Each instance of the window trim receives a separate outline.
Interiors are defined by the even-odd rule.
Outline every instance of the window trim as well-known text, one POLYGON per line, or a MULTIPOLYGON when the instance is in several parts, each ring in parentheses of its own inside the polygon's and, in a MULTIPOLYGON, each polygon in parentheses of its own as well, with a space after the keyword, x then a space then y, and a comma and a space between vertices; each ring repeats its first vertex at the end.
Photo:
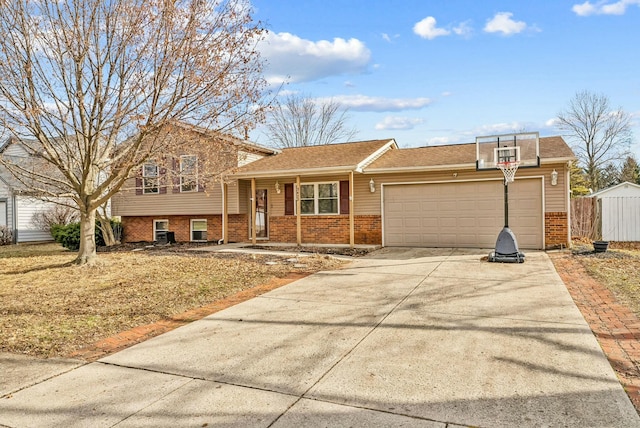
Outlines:
POLYGON ((157 241, 157 232, 160 231, 165 232, 169 232, 169 220, 167 219, 154 219, 153 222, 153 241, 157 241), (167 226, 166 230, 162 229, 157 229, 157 222, 166 222, 167 226))
POLYGON ((155 195, 160 194, 160 169, 157 163, 152 161, 144 163, 142 167, 142 194, 149 195, 155 195), (154 166, 156 171, 155 176, 147 176, 147 166, 154 166), (147 186, 147 180, 155 180, 155 186, 147 186), (155 189, 155 191, 151 191, 151 189, 155 189))
POLYGON ((191 193, 198 192, 198 155, 181 155, 179 161, 179 182, 180 193, 191 193), (194 172, 191 174, 183 174, 183 158, 194 158, 194 172), (184 190, 184 178, 191 178, 193 182, 193 188, 189 190, 184 190))
POLYGON ((207 237, 208 231, 208 223, 207 219, 190 219, 190 242, 207 242, 206 235, 207 237), (197 240, 193 239, 193 234, 194 230, 193 226, 194 222, 198 222, 196 221, 201 221, 205 222, 205 231, 204 229, 205 235, 205 239, 203 240, 197 240))
MULTIPOLYGON (((304 185, 313 185, 314 191, 314 213, 300 213, 301 216, 313 216, 336 215, 340 215, 340 181, 322 181, 318 182, 310 182, 300 183, 300 188, 304 185), (337 189, 337 195, 333 198, 319 198, 318 185, 326 184, 335 185, 337 189), (319 213, 319 200, 325 200, 331 200, 335 199, 337 203, 335 212, 327 213, 319 213)), ((295 193, 294 215, 296 214, 298 205, 297 201, 298 197, 302 202, 301 193, 301 189, 295 193)), ((310 198, 305 198, 305 200, 310 200, 310 198)))

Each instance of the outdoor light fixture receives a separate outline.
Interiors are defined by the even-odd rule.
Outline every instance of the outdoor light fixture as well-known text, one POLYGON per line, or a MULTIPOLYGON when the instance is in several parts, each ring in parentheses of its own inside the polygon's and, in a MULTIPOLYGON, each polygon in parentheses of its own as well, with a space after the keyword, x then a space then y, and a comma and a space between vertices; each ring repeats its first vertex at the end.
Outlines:
POLYGON ((557 185, 558 177, 558 172, 554 169, 551 173, 551 184, 552 186, 556 186, 557 185))
POLYGON ((280 186, 278 181, 276 181, 275 184, 275 190, 277 194, 280 194, 281 192, 280 186))
POLYGON ((375 183, 373 179, 370 179, 369 184, 369 188, 371 193, 374 193, 375 191, 375 183))

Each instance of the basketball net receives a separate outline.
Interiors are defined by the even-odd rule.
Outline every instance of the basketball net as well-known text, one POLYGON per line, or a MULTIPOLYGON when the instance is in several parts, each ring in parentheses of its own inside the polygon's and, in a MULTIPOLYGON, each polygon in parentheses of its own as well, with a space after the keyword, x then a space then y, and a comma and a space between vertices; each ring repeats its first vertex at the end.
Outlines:
POLYGON ((509 183, 514 181, 516 172, 520 163, 516 161, 513 162, 507 161, 505 162, 498 162, 497 167, 503 172, 505 179, 505 186, 509 183))

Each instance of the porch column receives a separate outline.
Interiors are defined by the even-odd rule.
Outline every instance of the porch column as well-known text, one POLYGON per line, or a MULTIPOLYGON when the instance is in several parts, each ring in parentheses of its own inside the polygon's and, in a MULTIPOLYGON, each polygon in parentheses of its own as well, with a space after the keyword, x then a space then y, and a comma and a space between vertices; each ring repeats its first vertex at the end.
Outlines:
POLYGON ((227 244, 229 239, 228 234, 228 185, 225 181, 222 184, 222 202, 223 208, 222 206, 223 211, 222 218, 222 232, 223 244, 227 244))
POLYGON ((296 208, 296 221, 297 245, 302 245, 301 238, 301 233, 302 235, 301 226, 301 215, 300 180, 300 176, 296 176, 296 186, 295 190, 296 208))
POLYGON ((349 225, 350 247, 353 248, 355 244, 355 235, 354 214, 354 203, 353 199, 354 185, 354 175, 353 171, 350 171, 349 176, 349 225))
POLYGON ((256 204, 255 200, 256 192, 256 182, 255 178, 251 178, 251 195, 250 199, 251 207, 251 234, 252 244, 255 245, 256 243, 256 204))

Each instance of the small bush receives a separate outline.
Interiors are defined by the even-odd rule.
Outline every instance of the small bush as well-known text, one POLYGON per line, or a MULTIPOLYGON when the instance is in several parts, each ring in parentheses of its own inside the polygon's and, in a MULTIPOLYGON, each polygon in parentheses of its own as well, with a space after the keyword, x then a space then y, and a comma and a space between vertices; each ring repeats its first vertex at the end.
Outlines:
MULTIPOLYGON (((53 225, 51 229, 51 233, 55 241, 72 251, 77 251, 80 246, 80 222, 63 225, 53 225)), ((104 246, 105 242, 103 238, 102 230, 96 225, 95 230, 95 236, 96 246, 104 246)), ((113 220, 111 220, 111 224, 112 228, 120 230, 122 229, 121 223, 113 220)))
POLYGON ((70 249, 68 250, 76 251, 79 249, 80 243, 80 223, 71 223, 66 225, 53 225, 51 229, 51 233, 55 241, 59 243, 64 247, 70 249))
POLYGON ((0 226, 0 245, 9 245, 13 243, 13 234, 11 230, 8 227, 4 226, 0 226))

